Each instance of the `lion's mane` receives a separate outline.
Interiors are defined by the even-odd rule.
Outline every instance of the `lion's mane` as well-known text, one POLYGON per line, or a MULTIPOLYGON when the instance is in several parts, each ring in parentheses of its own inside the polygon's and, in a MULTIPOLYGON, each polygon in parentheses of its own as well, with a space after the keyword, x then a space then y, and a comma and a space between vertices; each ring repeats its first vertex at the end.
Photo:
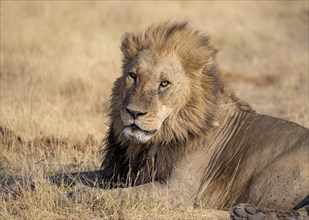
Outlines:
MULTIPOLYGON (((176 23, 166 22, 159 25, 150 26, 146 31, 135 34, 131 33, 125 34, 122 41, 121 50, 123 54, 123 60, 122 67, 124 71, 128 64, 140 51, 147 50, 151 50, 163 56, 172 53, 177 55, 180 59, 183 67, 190 81, 190 99, 171 121, 168 117, 164 122, 163 132, 155 137, 145 144, 137 144, 123 139, 121 134, 119 108, 122 101, 120 97, 121 89, 120 77, 115 83, 112 92, 110 116, 110 127, 105 142, 105 153, 102 168, 108 175, 116 181, 130 178, 135 184, 139 184, 155 180, 163 182, 167 179, 171 172, 176 161, 183 157, 186 152, 195 147, 194 140, 202 135, 206 135, 213 121, 218 103, 219 96, 225 89, 216 65, 215 58, 216 51, 209 43, 209 37, 197 31, 192 31, 185 22, 176 23), (197 80, 196 74, 203 74, 202 80, 197 80)), ((227 95, 236 102, 239 100, 232 94, 227 95)))

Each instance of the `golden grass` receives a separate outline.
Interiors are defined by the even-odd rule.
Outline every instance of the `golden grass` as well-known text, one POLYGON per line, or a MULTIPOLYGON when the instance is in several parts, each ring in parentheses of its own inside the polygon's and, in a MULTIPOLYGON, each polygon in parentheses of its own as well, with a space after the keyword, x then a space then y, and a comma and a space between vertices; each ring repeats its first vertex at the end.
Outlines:
POLYGON ((99 143, 106 131, 108 103, 112 83, 121 72, 120 38, 125 31, 135 31, 145 27, 152 23, 168 19, 188 19, 193 26, 210 34, 214 45, 221 50, 218 56, 218 61, 223 68, 247 76, 259 77, 267 75, 275 78, 275 84, 270 86, 261 86, 250 83, 232 82, 232 86, 240 97, 249 102, 259 112, 291 120, 308 128, 308 1, 262 2, 229 1, 217 2, 107 2, 103 1, 83 2, 62 1, 52 2, 1 1, 1 38, 0 125, 9 129, 21 136, 24 144, 20 144, 13 137, 13 142, 7 143, 0 141, 0 176, 11 175, 30 176, 36 179, 38 183, 36 193, 25 192, 25 196, 16 200, 0 201, 0 219, 97 219, 101 217, 111 219, 212 219, 227 218, 226 213, 204 209, 191 210, 187 208, 172 210, 161 204, 151 207, 141 202, 114 203, 110 199, 108 203, 92 206, 85 202, 69 208, 59 207, 54 202, 66 189, 53 186, 45 182, 43 177, 58 171, 75 171, 95 169, 100 165, 99 143), (53 138, 63 140, 67 143, 47 141, 53 138), (87 137, 92 137, 92 142, 86 142, 87 137))

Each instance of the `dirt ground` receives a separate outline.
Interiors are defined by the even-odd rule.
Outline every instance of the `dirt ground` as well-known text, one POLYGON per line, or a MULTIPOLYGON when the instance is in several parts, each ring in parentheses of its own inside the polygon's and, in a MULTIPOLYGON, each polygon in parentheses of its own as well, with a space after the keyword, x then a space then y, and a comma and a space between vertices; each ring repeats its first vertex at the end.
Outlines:
POLYGON ((15 175, 38 179, 39 183, 35 194, 26 191, 25 196, 16 200, 0 201, 0 219, 95 219, 99 218, 116 219, 216 219, 228 218, 226 212, 201 209, 197 210, 185 209, 172 210, 163 204, 150 205, 139 203, 127 202, 123 204, 108 200, 104 203, 90 206, 85 202, 69 208, 60 207, 53 201, 67 189, 52 186, 44 181, 44 176, 61 171, 78 171, 98 168, 101 160, 100 143, 107 129, 107 120, 108 102, 113 81, 121 74, 121 64, 120 43, 123 33, 141 30, 150 24, 166 20, 188 20, 192 26, 210 35, 212 44, 220 50, 217 60, 221 68, 226 71, 225 75, 238 96, 252 105, 258 112, 293 121, 307 127, 309 126, 309 112, 308 21, 309 6, 307 1, 231 1, 181 2, 105 1, 79 2, 67 1, 1 1, 0 86, 0 178, 4 180, 7 175, 15 175))

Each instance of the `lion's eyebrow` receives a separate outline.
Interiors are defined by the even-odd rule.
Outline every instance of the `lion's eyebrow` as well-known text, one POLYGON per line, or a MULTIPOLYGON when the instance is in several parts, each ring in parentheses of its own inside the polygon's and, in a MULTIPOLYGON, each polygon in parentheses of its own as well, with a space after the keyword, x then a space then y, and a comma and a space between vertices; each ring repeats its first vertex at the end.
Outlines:
POLYGON ((132 69, 136 72, 134 73, 138 73, 142 71, 141 70, 140 66, 135 67, 137 66, 133 67, 132 69))
POLYGON ((165 72, 161 71, 159 74, 159 78, 162 79, 166 79, 167 75, 165 72))

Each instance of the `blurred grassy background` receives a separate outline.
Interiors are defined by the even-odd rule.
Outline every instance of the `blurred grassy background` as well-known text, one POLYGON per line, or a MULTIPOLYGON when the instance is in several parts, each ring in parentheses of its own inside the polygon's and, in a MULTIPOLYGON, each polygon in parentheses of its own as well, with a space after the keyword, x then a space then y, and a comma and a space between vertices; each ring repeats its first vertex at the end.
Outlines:
POLYGON ((120 67, 121 54, 119 49, 121 36, 125 33, 140 30, 152 23, 168 19, 180 20, 188 19, 194 27, 209 34, 215 47, 221 50, 218 56, 220 66, 234 72, 249 75, 269 74, 275 77, 276 85, 265 88, 259 88, 249 84, 238 84, 234 87, 238 95, 250 103, 260 112, 295 121, 308 127, 308 1, 261 2, 230 1, 218 2, 102 2, 98 1, 86 2, 45 1, 41 2, 10 1, 1 3, 1 125, 11 128, 18 133, 32 137, 40 134, 69 136, 73 138, 84 138, 89 133, 101 136, 105 129, 105 113, 112 83, 121 72, 120 67))
MULTIPOLYGON (((253 83, 230 82, 238 95, 251 104, 258 112, 291 120, 308 127, 308 7, 308 1, 208 1, 204 2, 170 1, 146 2, 140 1, 94 1, 90 2, 74 1, 1 1, 1 38, 0 125, 12 130, 28 141, 36 137, 63 137, 75 142, 83 142, 89 134, 98 142, 105 134, 107 121, 106 116, 112 83, 121 73, 120 39, 124 32, 132 32, 145 28, 150 24, 168 19, 177 20, 187 19, 193 27, 209 34, 213 45, 219 49, 218 62, 221 67, 237 74, 257 77, 272 76, 276 83, 269 86, 260 86, 253 83)), ((45 152, 47 148, 27 150, 8 149, 1 145, 0 163, 2 172, 25 174, 30 171, 52 172, 72 163, 78 164, 77 170, 98 166, 100 162, 95 152, 99 151, 99 146, 87 146, 80 154, 71 145, 65 149, 61 146, 51 154, 45 152)), ((3 205, 5 213, 9 213, 9 205, 3 205)), ((31 200, 37 207, 41 206, 31 200)))

